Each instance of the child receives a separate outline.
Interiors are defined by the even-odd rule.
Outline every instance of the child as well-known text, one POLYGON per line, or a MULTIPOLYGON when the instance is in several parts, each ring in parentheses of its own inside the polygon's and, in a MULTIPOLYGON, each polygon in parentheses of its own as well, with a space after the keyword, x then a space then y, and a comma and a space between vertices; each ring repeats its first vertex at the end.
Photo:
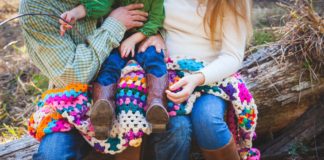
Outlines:
MULTIPOLYGON (((168 86, 168 78, 166 65, 164 61, 164 55, 156 52, 154 47, 150 47, 144 53, 135 53, 138 44, 148 37, 157 34, 158 30, 162 27, 164 19, 164 15, 163 0, 120 0, 116 2, 117 6, 125 6, 134 3, 140 3, 144 4, 143 10, 149 14, 147 22, 140 28, 128 31, 119 49, 114 49, 103 64, 98 76, 93 85, 93 96, 94 104, 91 110, 90 119, 94 127, 95 133, 95 137, 98 139, 104 139, 108 138, 115 116, 115 95, 118 81, 121 75, 121 71, 125 66, 129 60, 134 59, 142 66, 146 73, 148 92, 146 118, 152 125, 155 130, 164 130, 169 118, 166 108, 166 98, 165 91, 168 86)), ((73 23, 77 20, 89 15, 87 11, 92 12, 94 8, 87 10, 87 7, 92 7, 88 4, 96 5, 94 1, 89 0, 89 4, 86 0, 82 0, 84 3, 73 9, 62 14, 62 18, 69 22, 73 23)), ((61 32, 63 36, 66 29, 71 29, 63 22, 61 22, 61 32)), ((111 3, 107 3, 107 11, 111 3)), ((97 4, 101 0, 96 0, 97 4)), ((106 12, 101 14, 103 15, 107 13, 106 12)))

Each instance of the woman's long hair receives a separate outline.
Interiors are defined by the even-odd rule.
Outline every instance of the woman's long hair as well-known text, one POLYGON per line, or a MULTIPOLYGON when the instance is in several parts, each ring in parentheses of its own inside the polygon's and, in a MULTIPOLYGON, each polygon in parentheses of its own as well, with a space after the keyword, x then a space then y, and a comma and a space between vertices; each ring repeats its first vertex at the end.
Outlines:
MULTIPOLYGON (((249 38, 252 34, 251 12, 252 6, 252 0, 200 0, 200 4, 205 4, 207 8, 204 17, 204 23, 206 32, 208 29, 210 36, 210 40, 213 46, 215 45, 215 41, 218 40, 221 42, 221 37, 217 37, 222 35, 215 34, 218 33, 223 33, 222 30, 223 20, 224 14, 229 14, 230 12, 235 15, 236 22, 237 24, 239 18, 243 19, 245 23, 247 30, 247 31, 249 38)), ((237 29, 239 29, 239 26, 237 26, 237 29)))

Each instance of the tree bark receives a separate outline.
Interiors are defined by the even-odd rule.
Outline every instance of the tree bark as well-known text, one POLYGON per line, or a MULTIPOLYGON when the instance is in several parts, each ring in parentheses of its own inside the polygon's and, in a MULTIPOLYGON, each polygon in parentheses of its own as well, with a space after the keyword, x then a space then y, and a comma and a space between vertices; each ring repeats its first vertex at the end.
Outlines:
POLYGON ((263 48, 253 54, 246 57, 241 73, 247 85, 254 97, 258 106, 259 114, 257 128, 257 133, 262 136, 267 135, 271 136, 276 132, 282 129, 302 115, 310 106, 314 106, 320 97, 319 94, 324 91, 323 75, 317 75, 318 80, 309 80, 312 75, 304 66, 302 61, 297 60, 294 54, 282 56, 282 53, 277 46, 271 46, 273 47, 263 48))
POLYGON ((300 118, 281 131, 280 136, 275 139, 269 143, 262 146, 261 148, 264 158, 271 159, 275 158, 279 156, 291 156, 292 153, 288 153, 295 147, 301 147, 312 148, 307 150, 304 154, 309 157, 312 157, 312 159, 320 159, 324 158, 324 143, 320 140, 324 133, 324 115, 323 117, 324 109, 324 99, 321 99, 316 106, 310 107, 300 118))
POLYGON ((34 154, 37 149, 38 145, 38 142, 33 138, 29 136, 26 136, 22 138, 21 139, 10 142, 6 144, 0 145, 0 159, 3 160, 27 160, 32 159, 32 155, 34 154))

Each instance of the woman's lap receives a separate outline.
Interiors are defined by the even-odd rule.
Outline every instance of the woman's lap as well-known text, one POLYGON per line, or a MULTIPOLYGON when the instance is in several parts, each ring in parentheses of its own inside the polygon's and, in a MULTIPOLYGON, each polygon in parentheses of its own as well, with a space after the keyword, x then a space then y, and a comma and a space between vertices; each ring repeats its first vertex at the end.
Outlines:
POLYGON ((169 123, 167 127, 167 131, 162 133, 154 133, 150 135, 150 145, 154 145, 155 156, 154 160, 187 160, 189 159, 189 155, 191 144, 191 138, 192 132, 190 118, 187 116, 178 116, 174 117, 171 117, 169 123))
POLYGON ((173 160, 173 159, 180 160, 184 160, 189 159, 189 153, 191 145, 191 136, 193 131, 196 140, 201 148, 206 149, 216 149, 228 144, 232 136, 230 132, 224 119, 224 113, 226 112, 227 106, 226 101, 219 97, 213 95, 207 94, 198 98, 195 103, 192 112, 191 117, 187 116, 180 116, 172 117, 168 125, 167 132, 159 134, 152 134, 151 139, 155 145, 156 160, 162 160, 166 159, 173 160))
POLYGON ((224 119, 224 114, 226 110, 227 106, 226 101, 219 97, 209 94, 205 94, 198 98, 194 104, 191 116, 192 126, 194 136, 197 141, 198 145, 204 149, 215 149, 220 148, 227 144, 231 138, 231 133, 224 119))

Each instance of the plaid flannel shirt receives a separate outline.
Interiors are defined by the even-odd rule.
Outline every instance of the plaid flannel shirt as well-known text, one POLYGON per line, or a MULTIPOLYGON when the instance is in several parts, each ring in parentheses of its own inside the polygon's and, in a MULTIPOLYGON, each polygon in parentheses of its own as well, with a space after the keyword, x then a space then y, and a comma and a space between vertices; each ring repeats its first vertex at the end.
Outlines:
MULTIPOLYGON (((75 28, 80 31, 81 35, 84 35, 88 41, 90 45, 88 46, 80 35, 77 34, 76 30, 70 30, 62 37, 59 33, 59 29, 60 25, 57 19, 51 17, 41 16, 27 16, 20 19, 26 46, 31 59, 33 62, 49 79, 56 87, 63 87, 71 83, 90 83, 103 62, 107 57, 113 48, 119 47, 119 43, 122 39, 126 30, 125 26, 113 18, 106 18, 100 28, 96 28, 97 20, 86 18, 77 22, 75 28)), ((79 4, 79 0, 21 0, 19 11, 20 14, 33 13, 40 13, 53 14, 59 16, 65 11, 72 9, 79 4)))

